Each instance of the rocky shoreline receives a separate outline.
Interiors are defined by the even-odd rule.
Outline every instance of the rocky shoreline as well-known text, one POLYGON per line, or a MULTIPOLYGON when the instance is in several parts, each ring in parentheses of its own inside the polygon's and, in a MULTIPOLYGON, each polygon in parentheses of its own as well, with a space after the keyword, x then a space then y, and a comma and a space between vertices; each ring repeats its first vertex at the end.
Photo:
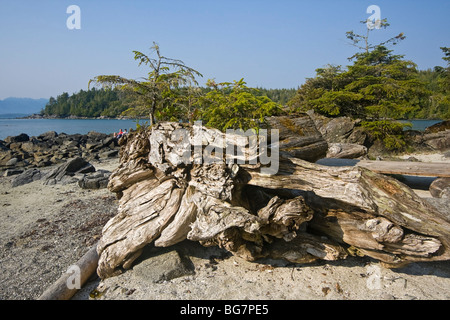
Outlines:
MULTIPOLYGON (((348 117, 328 118, 317 114, 313 112, 308 112, 309 116, 313 119, 316 127, 328 144, 328 148, 327 157, 335 158, 356 159, 361 159, 392 158, 398 160, 398 155, 385 149, 385 148, 380 140, 373 141, 367 133, 359 125, 360 121, 352 119, 348 117)), ((450 159, 450 119, 436 124, 428 128, 424 131, 409 130, 405 132, 405 138, 412 152, 421 153, 439 153, 450 159)))
MULTIPOLYGON (((111 158, 117 156, 120 148, 119 141, 111 134, 109 135, 92 131, 86 134, 67 134, 50 131, 37 136, 31 137, 24 133, 16 136, 10 136, 0 141, 0 173, 6 175, 14 175, 30 168, 39 168, 62 163, 69 158, 81 157, 87 160, 111 158)), ((399 155, 395 155, 384 148, 380 140, 373 141, 367 133, 359 125, 359 121, 351 119, 347 117, 329 118, 310 112, 308 114, 319 132, 324 143, 328 144, 328 149, 326 153, 326 158, 362 159, 393 158, 400 161, 399 155)), ((411 149, 419 153, 441 153, 445 158, 450 158, 450 119, 427 128, 424 132, 411 130, 406 132, 406 139, 411 149)))
MULTIPOLYGON (((104 116, 94 117, 83 117, 71 115, 71 116, 64 117, 53 115, 52 115, 31 114, 23 117, 19 117, 18 119, 73 119, 88 120, 95 119, 93 120, 106 119, 113 119, 122 120, 126 119, 135 120, 136 118, 134 117, 123 116, 113 117, 104 116)), ((138 118, 140 120, 142 119, 147 120, 146 118, 138 118)))
POLYGON ((88 161, 92 160, 112 158, 117 157, 120 148, 118 140, 111 134, 109 135, 92 131, 86 134, 70 134, 61 133, 59 134, 54 131, 50 131, 37 136, 31 137, 24 133, 17 136, 9 136, 4 141, 0 140, 0 172, 7 176, 18 174, 30 168, 40 168, 62 163, 71 158, 78 157, 82 157, 88 161))
MULTIPOLYGON (((118 203, 114 195, 106 187, 109 176, 119 165, 120 142, 110 135, 91 132, 85 135, 70 135, 48 132, 35 137, 21 135, 0 140, 0 202, 2 223, 0 227, 0 262, 2 269, 0 276, 0 300, 19 299, 35 299, 99 240, 104 224, 117 213, 118 203)), ((104 280, 94 277, 73 299, 445 299, 449 299, 450 279, 450 261, 431 263, 414 263, 404 268, 393 270, 385 269, 377 262, 369 258, 361 258, 333 263, 322 262, 309 265, 292 264, 276 261, 251 263, 230 255, 217 247, 205 248, 188 241, 171 248, 147 248, 147 253, 133 268, 121 275, 104 280), (381 283, 375 288, 369 285, 376 275, 381 283)), ((370 149, 355 125, 314 119, 317 127, 329 145, 328 154, 344 144, 363 146, 368 150, 358 147, 362 155, 345 157, 367 157, 370 149)), ((426 161, 428 155, 449 163, 447 140, 450 130, 424 133, 418 141, 426 135, 438 134, 443 144, 437 144, 439 150, 429 144, 423 145, 424 154, 404 155, 406 161, 412 157, 426 161)), ((428 192, 422 196, 448 215, 449 200, 433 198, 428 192)))

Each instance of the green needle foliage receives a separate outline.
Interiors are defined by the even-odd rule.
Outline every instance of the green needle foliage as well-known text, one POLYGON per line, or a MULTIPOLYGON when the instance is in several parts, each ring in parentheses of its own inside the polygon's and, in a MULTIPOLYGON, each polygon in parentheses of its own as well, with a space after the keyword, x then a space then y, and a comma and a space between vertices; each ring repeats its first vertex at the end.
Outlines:
POLYGON ((199 72, 185 65, 183 61, 175 59, 168 58, 161 55, 159 46, 154 42, 150 50, 152 54, 156 52, 156 57, 152 58, 145 54, 138 51, 133 51, 135 55, 134 59, 139 62, 139 66, 144 65, 150 68, 147 76, 141 80, 128 79, 117 75, 100 75, 89 81, 89 83, 94 82, 103 86, 109 87, 113 86, 125 92, 132 93, 135 97, 135 105, 126 110, 124 114, 136 117, 140 117, 147 113, 149 117, 150 125, 155 124, 155 114, 168 116, 170 117, 178 112, 180 107, 178 97, 179 89, 184 86, 189 85, 198 85, 195 78, 197 76, 202 76, 199 72))
POLYGON ((253 129, 258 129, 266 116, 278 115, 282 113, 282 106, 274 102, 266 96, 258 96, 257 89, 247 87, 243 79, 238 81, 217 83, 213 80, 208 80, 207 85, 211 90, 205 96, 203 100, 204 106, 204 110, 201 116, 208 126, 216 128, 223 131, 227 129, 240 129, 244 130, 253 129))
POLYGON ((130 98, 117 90, 98 90, 94 88, 87 91, 81 90, 77 93, 70 95, 66 92, 59 95, 56 98, 50 97, 49 101, 45 107, 41 112, 42 115, 49 116, 66 117, 70 116, 83 117, 98 117, 102 116, 109 117, 115 117, 127 109, 126 104, 131 102, 130 98))
MULTIPOLYGON (((391 44, 395 45, 406 37, 402 33, 375 46, 369 43, 369 31, 366 36, 358 35, 352 31, 347 33, 347 38, 352 41, 355 46, 362 50, 349 59, 354 60, 353 64, 346 67, 338 66, 329 66, 316 70, 316 77, 307 79, 306 83, 299 88, 296 96, 290 102, 291 109, 301 111, 312 109, 327 116, 347 116, 362 119, 362 124, 372 135, 376 139, 381 139, 389 150, 400 149, 405 145, 403 138, 403 125, 391 119, 407 118, 412 114, 416 114, 429 99, 430 93, 424 82, 420 80, 416 66, 412 61, 404 60, 404 55, 396 55, 384 45, 391 44), (360 45, 361 40, 365 45, 360 45)), ((384 29, 389 25, 385 19, 382 24, 384 29)))

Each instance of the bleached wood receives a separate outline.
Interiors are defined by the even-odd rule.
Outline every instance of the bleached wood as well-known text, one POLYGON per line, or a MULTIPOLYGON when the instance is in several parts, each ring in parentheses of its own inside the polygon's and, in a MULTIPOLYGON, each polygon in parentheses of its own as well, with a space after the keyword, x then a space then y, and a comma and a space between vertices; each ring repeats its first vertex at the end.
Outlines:
MULTIPOLYGON (((294 130, 296 123, 308 123, 306 118, 296 121, 283 120, 288 137, 296 132, 304 136, 291 145, 284 139, 285 150, 280 153, 278 173, 271 175, 263 173, 261 163, 228 164, 226 154, 216 152, 217 148, 242 137, 225 136, 216 130, 176 123, 163 123, 153 126, 150 130, 129 135, 121 151, 121 163, 108 187, 119 195, 119 213, 105 225, 98 248, 99 258, 98 274, 103 278, 113 275, 122 269, 131 267, 145 245, 153 243, 157 246, 169 246, 185 239, 197 241, 206 246, 217 245, 242 258, 252 261, 261 258, 282 258, 294 262, 308 262, 318 259, 333 260, 346 258, 348 247, 393 266, 412 261, 450 260, 450 222, 433 207, 426 203, 408 187, 395 179, 361 167, 326 167, 296 158, 308 149, 308 132, 315 135, 314 129, 294 130), (202 163, 198 161, 206 155, 215 159, 215 163, 202 163), (194 135, 201 131, 201 140, 194 135), (288 153, 289 146, 296 149, 288 153)), ((310 139, 311 144, 319 138, 315 137, 310 139)))
MULTIPOLYGON (((74 276, 74 274, 66 272, 56 281, 50 286, 39 296, 38 300, 67 300, 71 299, 78 290, 77 288, 69 288, 67 282, 71 280, 70 278, 74 276)), ((96 270, 97 264, 99 258, 97 252, 97 245, 94 245, 89 249, 87 253, 80 258, 75 264, 79 268, 80 272, 79 276, 80 286, 83 286, 96 270)))
POLYGON ((378 161, 364 160, 358 162, 356 166, 363 167, 369 169, 374 172, 386 174, 397 174, 417 176, 438 177, 450 177, 450 164, 448 163, 417 162, 397 161, 378 161))

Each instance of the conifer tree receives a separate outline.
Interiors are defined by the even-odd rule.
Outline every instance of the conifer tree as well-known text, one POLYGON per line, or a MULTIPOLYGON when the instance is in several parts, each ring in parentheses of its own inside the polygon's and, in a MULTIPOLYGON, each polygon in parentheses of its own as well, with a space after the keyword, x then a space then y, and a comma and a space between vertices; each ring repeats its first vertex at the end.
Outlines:
POLYGON ((146 77, 141 80, 128 79, 117 75, 100 75, 89 81, 106 86, 114 86, 121 90, 133 93, 136 97, 135 105, 126 112, 137 117, 147 113, 150 121, 150 125, 155 124, 155 114, 164 109, 169 112, 174 106, 176 99, 177 89, 183 86, 191 84, 197 85, 196 76, 202 76, 199 72, 185 65, 183 61, 166 57, 161 55, 159 45, 153 41, 153 46, 150 48, 151 54, 156 54, 155 58, 138 51, 133 51, 135 55, 134 59, 139 62, 139 66, 145 65, 151 68, 146 77))

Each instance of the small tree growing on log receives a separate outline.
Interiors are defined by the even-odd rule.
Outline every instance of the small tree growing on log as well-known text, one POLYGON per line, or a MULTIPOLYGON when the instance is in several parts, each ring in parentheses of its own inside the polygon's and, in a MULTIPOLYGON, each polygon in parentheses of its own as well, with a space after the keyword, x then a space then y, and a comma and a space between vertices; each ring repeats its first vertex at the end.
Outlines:
MULTIPOLYGON (((367 130, 374 140, 382 141, 387 150, 401 150, 407 145, 403 135, 403 128, 408 125, 391 120, 404 118, 420 109, 423 104, 429 99, 429 92, 426 88, 425 83, 417 78, 418 72, 415 63, 404 59, 404 55, 395 55, 392 50, 387 49, 387 45, 395 45, 406 38, 403 33, 377 44, 372 44, 369 40, 369 35, 372 30, 368 29, 366 35, 360 35, 352 31, 346 32, 346 36, 360 51, 348 59, 354 62, 344 69, 340 66, 330 66, 316 70, 316 78, 310 78, 300 87, 296 96, 289 102, 292 109, 302 111, 313 109, 317 112, 327 116, 347 116, 358 119, 362 119, 361 125, 367 130)), ((389 26, 386 19, 378 21, 381 29, 389 26)))
POLYGON ((271 175, 262 171, 268 166, 261 161, 268 148, 257 148, 253 158, 248 157, 240 165, 234 149, 239 149, 250 155, 250 139, 241 139, 243 135, 236 133, 226 133, 199 125, 162 122, 149 129, 133 132, 126 136, 120 154, 120 165, 111 176, 107 187, 119 197, 119 212, 105 224, 97 248, 99 259, 97 273, 103 279, 130 268, 148 243, 160 247, 167 247, 186 239, 199 242, 205 246, 216 245, 250 262, 262 258, 283 259, 295 263, 307 263, 318 259, 329 261, 344 259, 350 254, 363 254, 394 267, 414 261, 441 261, 450 259, 450 220, 403 184, 391 177, 381 175, 361 167, 327 167, 301 160, 300 157, 315 162, 327 149, 319 146, 324 142, 307 113, 297 116, 270 117, 267 122, 280 133, 278 142, 271 138, 270 154, 279 150, 278 171, 271 175), (231 145, 231 153, 215 152, 215 163, 203 160, 212 156, 212 152, 231 145), (254 158, 259 159, 255 165, 249 162, 254 158))
POLYGON ((274 102, 266 96, 257 96, 257 89, 249 88, 243 78, 238 81, 217 83, 213 80, 208 80, 207 84, 212 90, 206 94, 203 100, 205 105, 205 109, 202 114, 202 118, 208 126, 224 131, 228 129, 240 129, 244 130, 251 129, 257 129, 266 117, 278 115, 283 113, 282 106, 274 102))
POLYGON ((100 75, 89 81, 89 85, 92 82, 108 87, 115 86, 121 90, 131 92, 136 95, 136 105, 125 111, 126 114, 133 115, 137 117, 148 113, 151 126, 155 123, 155 116, 158 110, 176 103, 176 89, 189 84, 199 85, 194 77, 202 76, 199 72, 185 65, 184 61, 168 58, 161 55, 159 45, 153 41, 153 45, 150 49, 152 53, 156 53, 156 58, 152 58, 139 51, 133 51, 135 55, 134 59, 139 62, 139 66, 144 64, 150 67, 150 71, 147 77, 140 81, 132 79, 128 79, 117 75, 100 75))

